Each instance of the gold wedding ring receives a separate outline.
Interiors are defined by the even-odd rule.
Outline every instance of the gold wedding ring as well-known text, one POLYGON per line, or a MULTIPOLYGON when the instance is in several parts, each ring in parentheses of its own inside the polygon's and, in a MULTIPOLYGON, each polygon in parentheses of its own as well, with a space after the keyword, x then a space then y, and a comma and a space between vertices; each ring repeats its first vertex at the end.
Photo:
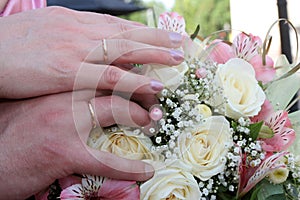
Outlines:
POLYGON ((106 39, 102 39, 103 54, 104 63, 105 62, 109 61, 108 60, 108 56, 107 47, 106 39))
POLYGON ((88 105, 89 111, 91 115, 92 121, 92 127, 93 129, 97 127, 96 117, 95 112, 92 105, 90 101, 89 100, 88 105))

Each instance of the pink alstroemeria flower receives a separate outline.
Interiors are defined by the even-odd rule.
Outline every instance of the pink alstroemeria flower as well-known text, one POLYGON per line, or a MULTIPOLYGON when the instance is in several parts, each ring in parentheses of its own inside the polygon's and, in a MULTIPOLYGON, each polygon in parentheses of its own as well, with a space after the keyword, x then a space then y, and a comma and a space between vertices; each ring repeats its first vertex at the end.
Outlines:
POLYGON ((285 165, 279 162, 278 161, 284 156, 288 154, 288 152, 281 152, 276 154, 270 153, 266 154, 265 158, 262 162, 258 167, 250 167, 246 162, 246 156, 242 154, 242 160, 239 165, 239 172, 240 176, 239 183, 238 192, 238 196, 241 197, 245 195, 248 192, 258 183, 264 178, 271 172, 276 169, 282 167, 286 167, 285 165))
MULTIPOLYGON (((58 180, 60 186, 64 191, 64 189, 76 184, 80 184, 81 183, 81 179, 80 177, 71 175, 72 176, 65 177, 58 180)), ((48 188, 46 191, 42 191, 35 195, 35 199, 38 200, 48 200, 48 196, 50 191, 49 190, 48 188)))
POLYGON ((270 81, 274 78, 275 74, 274 61, 268 56, 266 56, 266 63, 264 66, 262 60, 262 55, 260 54, 260 50, 262 46, 262 42, 260 38, 251 34, 248 35, 242 32, 235 37, 231 46, 230 44, 226 43, 221 40, 214 40, 208 48, 212 48, 209 55, 209 58, 216 62, 221 64, 226 62, 230 59, 236 57, 244 59, 252 65, 255 71, 257 80, 266 83, 270 81))
POLYGON ((266 120, 268 117, 274 113, 274 110, 272 105, 269 100, 266 99, 261 108, 260 112, 255 116, 250 118, 252 123, 253 121, 254 123, 266 120))
POLYGON ((139 199, 140 195, 140 191, 138 186, 135 181, 126 181, 109 179, 101 177, 95 176, 91 176, 87 175, 87 176, 83 178, 81 184, 75 184, 63 190, 60 196, 60 200, 68 200, 72 199, 77 200, 87 200, 91 198, 101 200, 113 200, 117 199, 121 200, 130 199, 139 199))
POLYGON ((296 137, 295 131, 291 128, 291 123, 288 117, 288 113, 285 111, 278 111, 269 116, 265 121, 265 125, 266 125, 272 129, 275 135, 271 138, 263 139, 261 139, 261 145, 263 149, 264 150, 268 152, 277 152, 285 150, 293 143, 296 137))
POLYGON ((166 30, 180 33, 184 35, 186 35, 185 28, 185 22, 184 18, 177 13, 175 12, 165 12, 161 14, 160 14, 158 22, 158 28, 166 30))

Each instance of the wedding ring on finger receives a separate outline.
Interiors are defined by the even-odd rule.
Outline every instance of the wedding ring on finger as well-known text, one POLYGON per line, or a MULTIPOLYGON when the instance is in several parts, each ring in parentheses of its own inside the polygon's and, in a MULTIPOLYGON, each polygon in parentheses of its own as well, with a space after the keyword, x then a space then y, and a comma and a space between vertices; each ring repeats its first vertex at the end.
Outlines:
POLYGON ((108 61, 108 55, 107 46, 106 39, 102 39, 103 54, 103 61, 106 62, 108 61))
POLYGON ((91 115, 92 123, 92 127, 93 129, 97 127, 96 117, 95 112, 92 105, 90 101, 89 100, 88 105, 89 111, 91 115))

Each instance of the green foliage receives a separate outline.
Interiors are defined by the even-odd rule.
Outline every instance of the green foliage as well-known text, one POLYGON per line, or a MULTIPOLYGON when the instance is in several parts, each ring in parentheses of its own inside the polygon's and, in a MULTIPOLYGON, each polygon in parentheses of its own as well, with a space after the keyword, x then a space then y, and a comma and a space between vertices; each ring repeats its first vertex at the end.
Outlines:
POLYGON ((263 121, 260 122, 252 124, 249 125, 250 135, 251 138, 255 141, 257 138, 262 127, 263 123, 263 121))
POLYGON ((192 33, 197 25, 200 24, 200 32, 201 36, 205 37, 216 31, 223 30, 225 24, 230 24, 230 11, 229 0, 176 0, 173 11, 177 12, 185 18, 187 31, 188 33, 192 33))
POLYGON ((248 200, 284 200, 286 199, 285 192, 283 184, 273 184, 271 183, 265 179, 264 179, 251 190, 243 199, 248 200))

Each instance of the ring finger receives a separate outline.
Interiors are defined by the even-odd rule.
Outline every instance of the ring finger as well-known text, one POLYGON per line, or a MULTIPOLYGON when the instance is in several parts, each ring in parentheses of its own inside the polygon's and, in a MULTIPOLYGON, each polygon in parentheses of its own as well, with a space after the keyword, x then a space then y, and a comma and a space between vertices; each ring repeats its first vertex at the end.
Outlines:
POLYGON ((132 41, 124 39, 103 39, 102 41, 98 42, 98 46, 87 56, 85 62, 89 63, 102 64, 121 64, 132 63, 141 64, 158 63, 166 65, 177 65, 181 63, 184 59, 184 55, 182 51, 174 49, 170 49, 162 47, 158 47, 150 45, 132 41))

